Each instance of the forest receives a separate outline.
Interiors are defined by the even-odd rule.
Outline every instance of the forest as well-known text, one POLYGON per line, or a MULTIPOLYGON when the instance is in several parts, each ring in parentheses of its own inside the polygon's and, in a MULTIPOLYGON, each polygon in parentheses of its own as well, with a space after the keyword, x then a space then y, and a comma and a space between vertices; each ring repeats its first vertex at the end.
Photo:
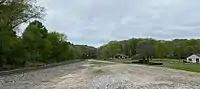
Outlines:
POLYGON ((179 59, 184 59, 188 56, 194 53, 199 53, 200 51, 200 39, 176 39, 168 41, 164 40, 159 40, 148 38, 132 38, 132 39, 120 41, 112 41, 105 45, 101 46, 98 50, 98 58, 101 59, 107 59, 113 57, 117 54, 124 54, 128 56, 133 59, 144 58, 150 59, 155 58, 160 58, 179 59))
POLYGON ((0 70, 5 70, 31 66, 43 65, 53 63, 79 59, 96 58, 96 48, 90 46, 84 45, 75 45, 67 40, 67 36, 64 34, 56 32, 49 32, 48 30, 40 21, 45 15, 45 8, 35 5, 35 0, 0 0, 0 55, 0 70), (21 35, 18 35, 20 31, 20 25, 22 24, 28 24, 28 26, 24 29, 22 29, 23 31, 21 35))

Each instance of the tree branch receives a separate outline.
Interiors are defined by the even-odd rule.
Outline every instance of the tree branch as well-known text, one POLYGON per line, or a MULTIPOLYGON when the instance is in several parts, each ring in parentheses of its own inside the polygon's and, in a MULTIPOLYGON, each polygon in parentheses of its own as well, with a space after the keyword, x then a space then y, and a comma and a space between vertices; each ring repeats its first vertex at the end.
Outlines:
POLYGON ((0 0, 0 5, 1 5, 7 1, 5 0, 0 0))
POLYGON ((10 28, 10 30, 11 30, 15 28, 21 24, 26 22, 38 15, 39 14, 35 14, 35 15, 28 17, 30 18, 24 19, 24 20, 17 23, 10 28))

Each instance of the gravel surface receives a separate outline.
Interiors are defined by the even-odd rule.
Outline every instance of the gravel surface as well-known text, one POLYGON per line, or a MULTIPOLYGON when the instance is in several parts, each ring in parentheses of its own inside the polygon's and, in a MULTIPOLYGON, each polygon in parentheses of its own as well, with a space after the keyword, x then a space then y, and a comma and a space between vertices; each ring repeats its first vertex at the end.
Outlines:
POLYGON ((182 84, 176 83, 149 83, 149 84, 147 83, 143 85, 138 85, 134 83, 131 79, 123 75, 119 75, 115 76, 111 75, 106 75, 108 76, 103 76, 96 79, 95 78, 93 82, 92 80, 92 83, 90 87, 90 89, 199 89, 199 87, 195 86, 182 84))
POLYGON ((55 82, 51 79, 53 79, 60 76, 64 76, 68 74, 73 73, 73 71, 78 70, 76 69, 81 69, 83 68, 82 64, 85 64, 85 62, 78 62, 80 63, 75 63, 67 65, 57 67, 34 71, 29 72, 15 75, 5 76, 0 76, 0 89, 44 89, 39 87, 42 87, 47 86, 52 84, 55 82))
POLYGON ((91 60, 93 61, 86 61, 72 64, 53 68, 42 70, 34 71, 22 74, 0 77, 1 82, 0 85, 0 89, 200 89, 200 74, 198 73, 188 72, 184 71, 165 68, 157 67, 153 67, 141 65, 129 64, 124 64, 114 63, 103 61, 91 60), (93 64, 92 62, 97 62, 93 64), (99 62, 103 62, 101 63, 97 63, 99 62))

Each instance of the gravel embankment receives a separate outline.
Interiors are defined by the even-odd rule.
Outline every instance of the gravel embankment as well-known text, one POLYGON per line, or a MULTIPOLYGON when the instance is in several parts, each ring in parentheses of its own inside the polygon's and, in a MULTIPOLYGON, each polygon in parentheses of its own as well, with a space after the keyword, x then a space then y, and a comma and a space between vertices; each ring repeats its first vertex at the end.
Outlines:
POLYGON ((84 67, 80 66, 86 62, 77 62, 79 63, 74 63, 62 66, 40 70, 34 71, 29 72, 15 75, 4 76, 0 76, 0 89, 40 89, 39 87, 53 84, 54 82, 51 80, 57 77, 62 76, 69 74, 78 69, 80 69, 84 67))

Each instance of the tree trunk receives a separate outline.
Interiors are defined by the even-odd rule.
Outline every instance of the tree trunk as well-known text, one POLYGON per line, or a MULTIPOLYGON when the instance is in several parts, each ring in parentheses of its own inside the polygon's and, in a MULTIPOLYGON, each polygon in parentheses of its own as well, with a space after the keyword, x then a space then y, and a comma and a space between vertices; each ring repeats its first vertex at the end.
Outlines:
POLYGON ((147 64, 149 64, 150 58, 150 56, 148 56, 147 59, 147 64))
POLYGON ((1 57, 0 62, 0 67, 3 68, 4 68, 5 63, 6 65, 6 59, 8 58, 1 56, 0 59, 1 57))
POLYGON ((147 58, 143 57, 143 64, 145 64, 145 59, 147 58))

